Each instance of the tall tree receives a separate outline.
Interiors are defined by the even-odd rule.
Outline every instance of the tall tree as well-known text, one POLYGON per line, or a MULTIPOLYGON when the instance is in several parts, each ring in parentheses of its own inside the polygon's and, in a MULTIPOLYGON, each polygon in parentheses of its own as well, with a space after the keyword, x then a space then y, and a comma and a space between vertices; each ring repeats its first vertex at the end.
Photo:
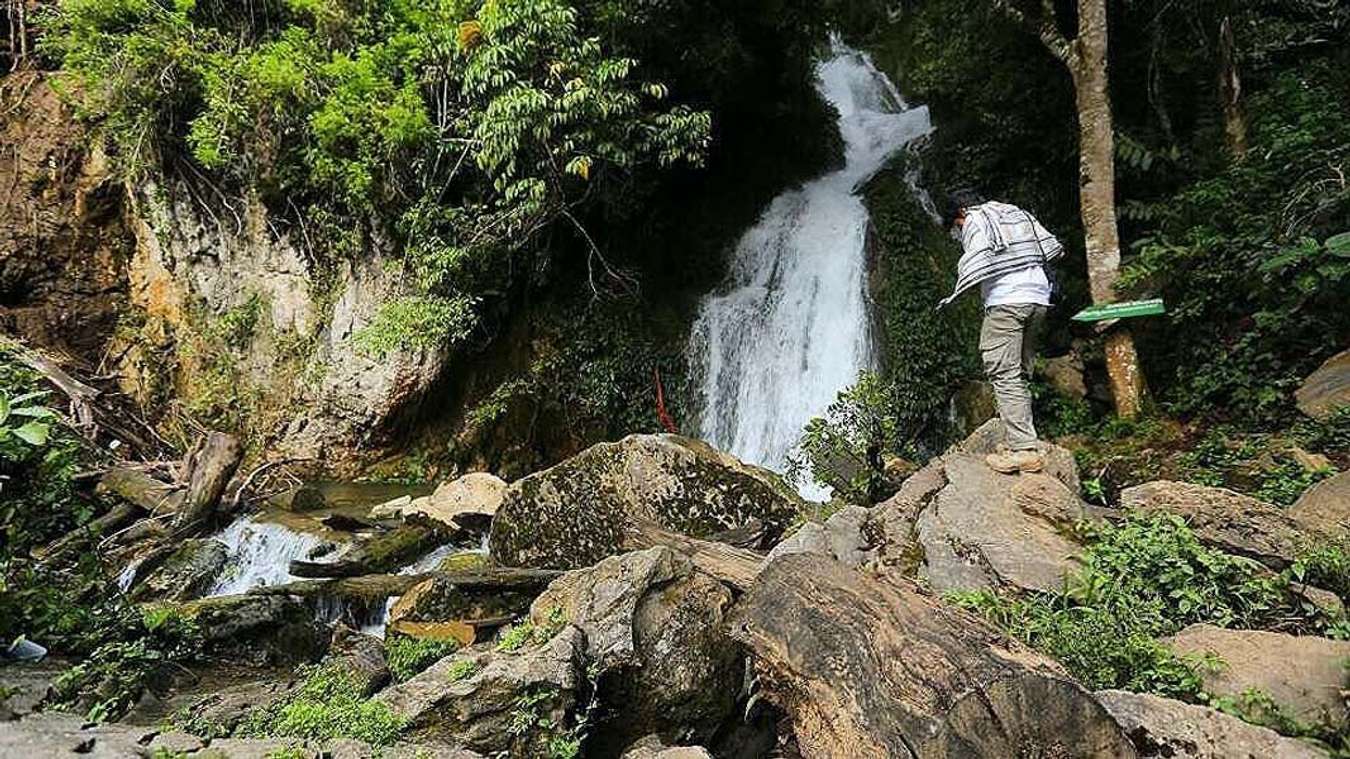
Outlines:
MULTIPOLYGON (((994 0, 1006 13, 1037 35, 1048 50, 1069 68, 1074 83, 1079 126, 1080 158, 1080 211, 1084 229, 1090 290, 1094 304, 1107 304, 1116 301, 1115 284, 1119 278, 1120 246, 1115 199, 1114 139, 1107 66, 1108 34, 1106 0, 1076 0, 1077 32, 1069 38, 1057 22, 1054 0, 1039 0, 1039 5, 1029 11, 1015 0, 994 0)), ((1138 413, 1145 391, 1144 380, 1132 336, 1126 327, 1117 326, 1107 333, 1105 349, 1106 365, 1118 416, 1133 417, 1138 413)))

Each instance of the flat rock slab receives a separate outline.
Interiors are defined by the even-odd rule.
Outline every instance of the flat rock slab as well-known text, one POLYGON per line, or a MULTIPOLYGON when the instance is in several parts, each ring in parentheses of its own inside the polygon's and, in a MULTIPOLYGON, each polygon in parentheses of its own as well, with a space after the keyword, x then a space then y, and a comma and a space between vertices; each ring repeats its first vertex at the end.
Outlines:
POLYGON ((1326 419, 1339 409, 1350 405, 1350 350, 1345 350, 1329 359, 1305 379, 1294 395, 1300 411, 1311 417, 1318 419, 1326 419))
POLYGON ((759 520, 765 527, 765 539, 773 543, 805 510, 805 502, 773 472, 742 462, 699 441, 672 435, 632 435, 618 442, 598 444, 549 469, 518 480, 510 486, 491 526, 490 553, 502 565, 568 569, 583 568, 620 551, 626 535, 636 522, 643 522, 692 537, 706 537, 759 520))
POLYGON ((1342 472, 1316 484, 1304 493, 1288 511, 1288 515, 1302 530, 1330 537, 1343 535, 1350 531, 1350 472, 1342 472))
POLYGON ((1296 555, 1300 537, 1299 527, 1286 511, 1276 506, 1227 489, 1173 481, 1156 481, 1125 489, 1121 494, 1122 509, 1174 514, 1183 517, 1200 540, 1229 553, 1254 559, 1278 570, 1290 565, 1296 555))
POLYGON ((622 759, 713 759, 707 750, 701 747, 691 746, 684 746, 670 747, 663 744, 657 736, 648 736, 629 747, 622 755, 622 759))
POLYGON ((1201 624, 1191 626, 1163 641, 1181 654, 1214 654, 1224 661, 1224 666, 1216 672, 1205 672, 1204 679, 1206 689, 1217 695, 1239 696, 1252 688, 1263 691, 1303 722, 1342 725, 1348 724, 1347 706, 1342 690, 1350 686, 1345 664, 1350 658, 1350 642, 1311 636, 1295 636, 1265 631, 1231 630, 1201 624))
POLYGON ((1299 740, 1282 736, 1270 729, 1253 725, 1219 711, 1153 695, 1106 689, 1095 694, 1108 711, 1121 725, 1134 743, 1142 759, 1327 759, 1329 755, 1319 748, 1299 740))
POLYGON ((770 561, 780 556, 798 553, 816 553, 834 558, 851 567, 861 566, 875 558, 877 553, 869 526, 872 510, 849 504, 823 522, 809 521, 773 548, 768 557, 770 561))

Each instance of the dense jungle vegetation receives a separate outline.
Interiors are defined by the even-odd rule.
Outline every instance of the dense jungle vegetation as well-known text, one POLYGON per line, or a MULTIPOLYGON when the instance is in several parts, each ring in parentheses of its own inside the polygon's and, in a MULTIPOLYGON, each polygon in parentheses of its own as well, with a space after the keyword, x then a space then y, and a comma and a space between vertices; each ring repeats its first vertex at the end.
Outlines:
MULTIPOLYGON (((683 0, 62 0, 39 4, 29 20, 38 67, 50 72, 127 182, 180 178, 206 197, 256 197, 303 246, 318 272, 331 272, 372 246, 393 252, 403 288, 355 338, 371 357, 402 350, 447 351, 468 367, 523 333, 542 345, 525 367, 493 368, 489 390, 475 399, 448 393, 463 449, 506 450, 502 437, 519 434, 519 460, 491 459, 507 476, 532 472, 556 452, 663 427, 654 410, 652 377, 659 372, 676 422, 687 434, 690 385, 683 347, 696 298, 720 281, 725 250, 775 193, 839 161, 830 109, 812 89, 812 66, 830 32, 869 52, 910 101, 929 105, 936 132, 861 187, 874 225, 871 294, 879 335, 879 364, 806 429, 793 475, 833 486, 843 501, 870 506, 896 490, 882 460, 928 461, 957 439, 950 400, 979 376, 976 305, 933 311, 951 284, 958 248, 913 192, 910 179, 936 197, 965 186, 1033 210, 1070 248, 1062 274, 1067 298, 1053 313, 1045 354, 1082 356, 1088 388, 1075 397, 1036 382, 1037 426, 1076 454, 1087 502, 1109 508, 1127 486, 1164 478, 1225 487, 1286 507, 1315 484, 1350 467, 1350 408, 1318 421, 1300 415, 1292 396, 1302 379, 1350 342, 1350 4, 1333 0, 1127 0, 1111 3, 1110 96, 1114 111, 1124 297, 1163 297, 1168 314, 1132 323, 1150 392, 1147 413, 1133 420, 1114 417, 1102 380, 1101 335, 1067 318, 1090 303, 1084 271, 1074 88, 1064 68, 995 0, 751 0, 729 3, 683 0), (1240 75, 1240 97, 1225 108, 1225 76, 1240 75)), ((1310 604, 1299 588, 1313 583, 1350 604, 1350 543, 1304 544, 1296 561, 1279 572, 1202 544, 1182 519, 1130 515, 1119 523, 1083 523, 1084 567, 1056 594, 962 593, 951 599, 1061 662, 1089 688, 1128 688, 1210 705, 1350 756, 1345 726, 1300 724, 1262 694, 1222 700, 1201 688, 1206 661, 1181 657, 1156 640, 1195 622, 1350 639, 1346 612, 1310 604)), ((124 714, 166 669, 204 656, 193 621, 116 593, 94 550, 55 566, 32 555, 112 508, 82 477, 107 459, 62 423, 62 400, 0 343, 0 641, 28 638, 82 662, 60 679, 52 702, 102 720, 124 714)), ((308 669, 302 691, 249 725, 254 734, 393 741, 401 728, 334 673, 308 669)), ((456 454, 435 423, 409 440, 397 477, 417 477, 456 454)), ((407 645, 390 660, 399 681, 412 677, 450 649, 407 645)))

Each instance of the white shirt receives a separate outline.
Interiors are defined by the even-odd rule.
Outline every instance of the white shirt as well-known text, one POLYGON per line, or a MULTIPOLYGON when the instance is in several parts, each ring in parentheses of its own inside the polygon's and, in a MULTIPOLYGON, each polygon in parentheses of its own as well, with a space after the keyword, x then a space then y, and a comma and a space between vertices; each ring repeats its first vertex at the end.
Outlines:
POLYGON ((980 285, 985 308, 998 305, 1015 305, 1032 304, 1050 306, 1051 288, 1042 266, 1033 266, 1028 268, 983 280, 980 285))

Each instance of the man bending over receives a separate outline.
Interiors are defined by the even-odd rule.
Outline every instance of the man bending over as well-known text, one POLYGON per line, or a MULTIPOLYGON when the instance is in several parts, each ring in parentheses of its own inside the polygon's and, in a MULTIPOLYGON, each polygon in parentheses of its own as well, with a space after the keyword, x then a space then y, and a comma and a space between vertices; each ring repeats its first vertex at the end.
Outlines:
POLYGON ((1045 266, 1063 254, 1063 247, 1030 213, 1010 204, 985 201, 970 190, 953 193, 944 205, 944 220, 959 236, 963 248, 955 291, 939 304, 941 308, 978 283, 985 306, 979 348, 986 375, 992 386, 1005 431, 1005 442, 985 460, 991 468, 1002 473, 1037 472, 1045 465, 1034 424, 1029 384, 1037 342, 1052 296, 1051 280, 1045 266))

